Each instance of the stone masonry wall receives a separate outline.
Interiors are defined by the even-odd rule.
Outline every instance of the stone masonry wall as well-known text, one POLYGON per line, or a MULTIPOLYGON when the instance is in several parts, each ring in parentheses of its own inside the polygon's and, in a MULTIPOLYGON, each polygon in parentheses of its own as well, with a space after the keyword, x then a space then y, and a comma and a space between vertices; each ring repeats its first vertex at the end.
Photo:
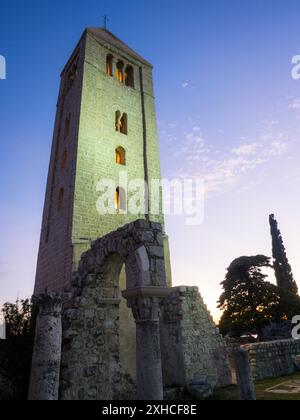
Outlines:
POLYGON ((133 383, 120 364, 119 359, 119 308, 120 300, 103 298, 97 293, 98 289, 91 284, 97 281, 91 276, 89 280, 91 286, 87 293, 76 299, 77 308, 72 305, 65 309, 63 320, 63 338, 60 395, 61 400, 97 400, 130 399, 134 398, 135 392, 133 383), (86 303, 93 299, 97 303, 92 306, 86 303), (94 296, 90 292, 94 290, 94 296))
POLYGON ((49 291, 61 291, 70 284, 72 272, 72 247, 71 241, 72 219, 77 153, 78 123, 80 115, 82 83, 84 67, 84 57, 85 43, 83 38, 70 58, 70 62, 66 67, 61 76, 60 90, 58 99, 51 154, 45 198, 36 275, 35 290, 36 295, 49 291), (72 87, 66 91, 68 71, 74 60, 77 64, 76 77, 72 87), (64 202, 62 208, 58 209, 58 201, 61 188, 64 188, 64 202), (70 125, 68 134, 64 131, 67 117, 70 117, 70 125), (63 164, 64 155, 67 161, 63 164))
POLYGON ((213 387, 221 387, 231 384, 232 379, 227 354, 226 345, 200 295, 197 287, 179 287, 173 289, 169 297, 165 299, 163 307, 163 314, 161 326, 162 355, 164 380, 165 385, 169 386, 176 385, 185 386, 198 381, 207 383, 213 387))
POLYGON ((260 380, 279 377, 292 374, 297 370, 294 361, 294 357, 300 354, 300 340, 290 340, 286 340, 262 343, 256 343, 244 346, 242 347, 248 351, 253 376, 255 380, 260 380))
MULTIPOLYGON (((128 181, 144 179, 143 126, 140 85, 139 80, 139 67, 143 66, 147 133, 147 151, 149 179, 160 179, 161 175, 156 123, 155 106, 152 78, 152 68, 138 61, 117 46, 106 42, 89 30, 86 37, 83 80, 79 126, 73 219, 72 234, 72 242, 74 247, 73 264, 74 272, 80 257, 90 246, 90 242, 83 243, 82 238, 95 240, 139 218, 144 218, 144 210, 139 214, 135 214, 119 212, 102 216, 98 213, 96 205, 101 194, 97 189, 98 182, 102 179, 114 180, 116 186, 127 187, 119 182, 120 174, 126 175, 128 181), (119 60, 131 65, 134 71, 134 88, 126 86, 118 81, 115 75, 116 65, 119 60), (115 130, 115 116, 117 110, 128 115, 128 131, 127 136, 115 130), (117 147, 122 147, 126 152, 126 165, 116 165, 115 152, 117 147), (106 60, 107 54, 113 54, 113 77, 106 77, 106 60)), ((152 222, 158 222, 164 225, 164 218, 161 205, 160 214, 151 216, 152 222)), ((134 195, 133 191, 127 193, 127 199, 134 195)))

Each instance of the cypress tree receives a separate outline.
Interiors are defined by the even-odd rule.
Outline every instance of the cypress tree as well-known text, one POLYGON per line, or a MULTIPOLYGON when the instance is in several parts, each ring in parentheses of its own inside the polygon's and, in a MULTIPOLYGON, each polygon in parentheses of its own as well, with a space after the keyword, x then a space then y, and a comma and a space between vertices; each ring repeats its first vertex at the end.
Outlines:
POLYGON ((271 232, 272 240, 273 258, 274 262, 273 265, 277 282, 277 286, 287 291, 296 295, 298 294, 298 288, 293 276, 292 269, 289 263, 280 230, 278 228, 278 223, 273 214, 269 217, 271 232))

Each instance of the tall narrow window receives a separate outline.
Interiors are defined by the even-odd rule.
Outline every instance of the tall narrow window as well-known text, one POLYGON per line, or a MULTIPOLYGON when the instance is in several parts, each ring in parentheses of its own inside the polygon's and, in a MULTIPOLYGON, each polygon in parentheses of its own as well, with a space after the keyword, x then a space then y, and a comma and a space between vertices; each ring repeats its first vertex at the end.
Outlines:
POLYGON ((123 134, 127 135, 128 133, 128 126, 127 115, 125 112, 122 116, 121 120, 120 121, 120 132, 123 134))
POLYGON ((119 165, 126 165, 126 153, 124 148, 122 147, 118 147, 116 150, 116 163, 119 165))
POLYGON ((113 57, 112 55, 108 55, 106 61, 106 75, 110 77, 114 76, 113 75, 113 57))
POLYGON ((79 57, 77 53, 72 63, 67 71, 65 78, 65 89, 67 93, 69 90, 73 85, 76 78, 78 74, 78 67, 79 57))
POLYGON ((64 205, 64 192, 65 194, 64 188, 62 188, 59 190, 58 205, 58 209, 59 211, 63 209, 64 205))
POLYGON ((116 210, 126 210, 126 194, 124 189, 120 187, 119 186, 116 190, 115 195, 115 206, 116 210))
POLYGON ((116 69, 116 74, 117 78, 119 81, 119 82, 123 83, 124 81, 124 63, 121 61, 120 60, 117 64, 116 69))
POLYGON ((45 237, 45 243, 47 244, 49 241, 50 233, 50 229, 48 225, 47 227, 45 237))
POLYGON ((67 164, 67 153, 66 149, 65 149, 62 156, 61 167, 63 169, 65 169, 67 164))
POLYGON ((65 118, 64 133, 64 139, 65 139, 69 136, 70 130, 71 116, 69 113, 66 119, 65 118))
POLYGON ((116 131, 118 131, 119 133, 120 129, 120 123, 121 125, 120 121, 121 115, 120 111, 116 111, 115 118, 115 127, 116 131))
POLYGON ((125 84, 126 86, 134 88, 134 70, 132 66, 128 64, 125 70, 125 84))

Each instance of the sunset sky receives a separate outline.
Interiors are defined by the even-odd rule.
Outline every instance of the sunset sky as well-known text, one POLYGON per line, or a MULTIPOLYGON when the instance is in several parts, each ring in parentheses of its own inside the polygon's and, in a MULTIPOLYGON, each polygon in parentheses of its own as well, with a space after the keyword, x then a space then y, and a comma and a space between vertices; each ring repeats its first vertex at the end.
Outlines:
POLYGON ((155 0, 151 1, 47 0, 39 1, 9 1, 0 7, 0 52, 7 60, 7 80, 0 80, 0 231, 2 237, 0 247, 0 303, 32 295, 43 205, 60 72, 86 26, 102 26, 102 15, 109 15, 109 29, 153 64, 162 171, 165 178, 190 177, 204 179, 206 189, 204 221, 201 226, 188 227, 181 217, 167 217, 167 229, 170 239, 174 285, 197 285, 209 308, 217 320, 216 303, 221 292, 220 284, 231 261, 242 255, 265 254, 271 256, 271 242, 267 216, 273 212, 278 219, 295 277, 300 287, 299 239, 300 235, 299 211, 300 207, 300 80, 292 80, 292 57, 300 54, 300 0, 155 0))

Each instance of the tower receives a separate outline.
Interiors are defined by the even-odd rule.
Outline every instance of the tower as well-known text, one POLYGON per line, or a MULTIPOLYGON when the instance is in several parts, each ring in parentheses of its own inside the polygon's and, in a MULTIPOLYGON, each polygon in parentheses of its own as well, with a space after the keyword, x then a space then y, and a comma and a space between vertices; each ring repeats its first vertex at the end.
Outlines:
MULTIPOLYGON (((51 291, 61 291, 70 285, 72 274, 76 269, 82 253, 89 249, 92 241, 136 219, 147 217, 152 221, 164 224, 164 218, 162 210, 156 215, 144 215, 123 214, 119 209, 128 198, 119 187, 114 191, 117 209, 115 214, 99 215, 96 205, 100 195, 96 186, 101 179, 112 179, 118 185, 120 171, 126 172, 128 180, 141 179, 148 181, 161 178, 152 75, 152 65, 131 49, 106 29, 88 28, 84 32, 80 40, 62 72, 47 185, 36 275, 35 294, 51 291)), ((169 260, 168 239, 164 237, 168 284, 171 285, 171 273, 169 260)))

